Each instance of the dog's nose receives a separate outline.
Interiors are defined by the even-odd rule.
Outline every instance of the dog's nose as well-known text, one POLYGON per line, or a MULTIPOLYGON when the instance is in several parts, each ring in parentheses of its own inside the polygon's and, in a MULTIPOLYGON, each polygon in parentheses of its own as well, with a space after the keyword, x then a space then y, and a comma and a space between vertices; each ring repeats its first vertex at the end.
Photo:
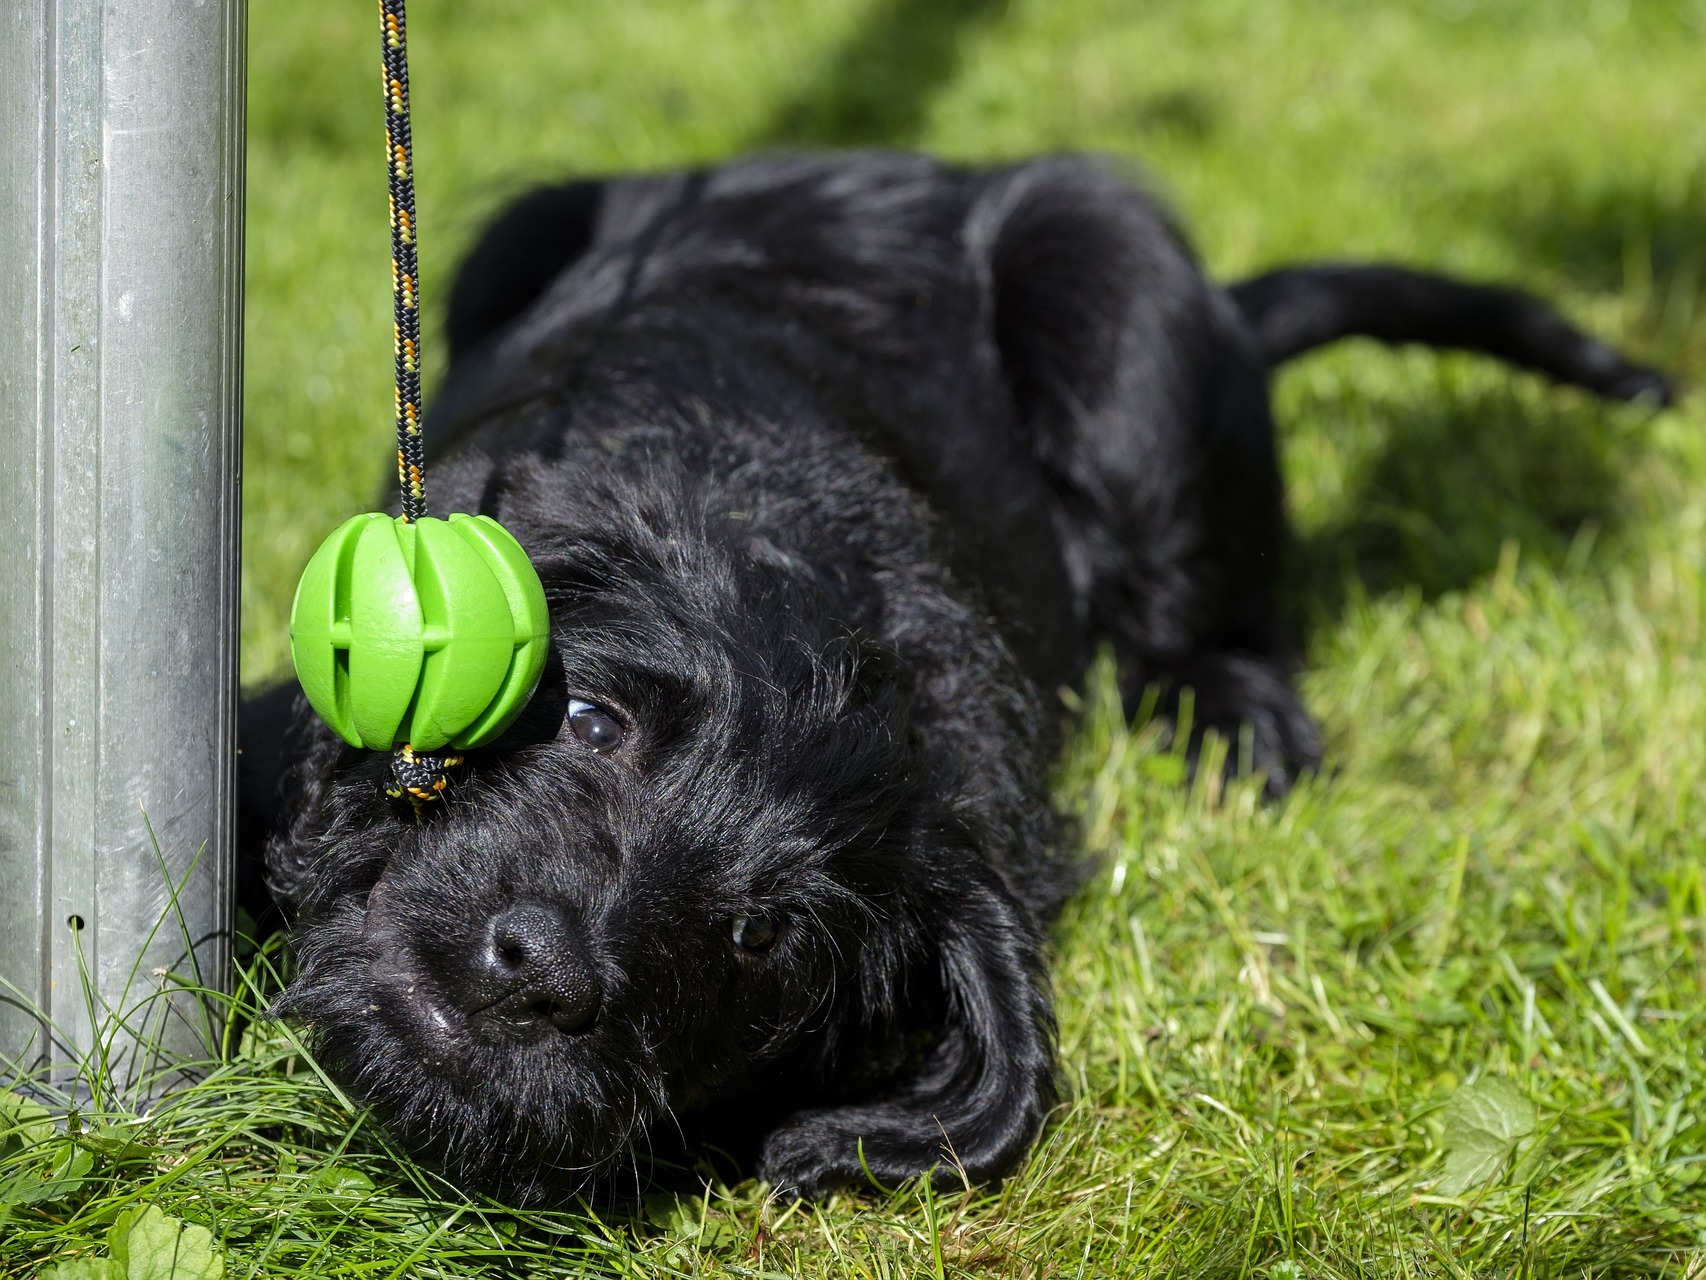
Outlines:
POLYGON ((477 946, 463 1002, 464 1009, 519 1031, 539 1034, 550 1028, 569 1033, 583 1029, 595 1018, 603 993, 594 965, 578 930, 560 909, 539 901, 522 901, 491 917, 477 946))

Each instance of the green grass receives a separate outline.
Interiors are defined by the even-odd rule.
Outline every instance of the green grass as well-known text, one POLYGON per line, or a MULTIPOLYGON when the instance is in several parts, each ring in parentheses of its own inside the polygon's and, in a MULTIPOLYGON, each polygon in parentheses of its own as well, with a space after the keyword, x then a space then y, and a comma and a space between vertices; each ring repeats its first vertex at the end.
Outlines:
MULTIPOLYGON (((620 1218, 515 1214, 463 1199, 396 1155, 275 1023, 254 1028, 210 1077, 136 1121, 91 1113, 78 1137, 0 1149, 0 1201, 18 1172, 66 1185, 0 1218, 0 1276, 102 1251, 116 1215, 144 1203, 212 1229, 232 1275, 574 1275, 1493 1277, 1706 1275, 1706 669, 1706 409, 1697 395, 1667 414, 1609 408, 1483 361, 1351 345, 1288 369, 1276 387, 1290 489, 1306 552, 1312 664, 1304 682, 1333 763, 1281 805, 1262 806, 1248 786, 1189 788, 1154 730, 1127 731, 1095 682, 1059 784, 1101 866, 1056 933, 1066 1104, 1025 1170, 995 1193, 843 1195, 820 1207, 779 1207, 751 1182, 620 1218), (1505 1097, 1488 1079, 1508 1081, 1533 1103, 1532 1129, 1466 1182, 1466 1102, 1505 1097)), ((1596 331, 1697 381, 1706 375, 1706 5, 1699 0, 1419 0, 1398 4, 1264 0, 640 0, 539 4, 418 0, 412 7, 425 299, 441 303, 455 256, 505 194, 546 175, 709 160, 758 144, 905 141, 965 159, 1088 146, 1140 160, 1181 212, 1212 272, 1229 278, 1285 259, 1333 254, 1400 259, 1533 286, 1596 331)), ((243 660, 251 683, 280 673, 290 588, 314 541, 381 490, 389 464, 388 275, 372 6, 352 0, 253 7, 243 660)))

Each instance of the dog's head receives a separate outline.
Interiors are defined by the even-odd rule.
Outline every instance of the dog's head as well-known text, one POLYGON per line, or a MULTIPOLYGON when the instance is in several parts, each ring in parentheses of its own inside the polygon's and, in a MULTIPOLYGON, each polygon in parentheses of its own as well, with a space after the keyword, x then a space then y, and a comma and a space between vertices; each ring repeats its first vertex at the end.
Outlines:
MULTIPOLYGON (((843 1132, 821 1118, 771 1138, 764 1167, 775 1180, 807 1192, 856 1177, 867 1164, 896 1177, 942 1162, 943 1126, 966 1109, 964 1143, 982 1126, 999 1130, 997 1168, 1026 1146, 1048 1101, 1048 1009, 1035 972, 1035 929, 1004 895, 977 849, 973 808, 924 743, 947 727, 919 725, 918 672, 877 636, 889 602, 871 579, 836 578, 764 533, 754 513, 707 500, 669 467, 606 477, 540 464, 514 485, 502 516, 534 554, 551 604, 554 651, 540 689, 519 722, 490 748, 472 753, 448 795, 423 821, 381 795, 388 761, 318 733, 297 770, 293 823, 268 851, 273 886, 295 910, 298 975, 284 1001, 335 1076, 377 1107, 395 1134, 463 1181, 520 1196, 557 1194, 616 1174, 685 1117, 735 1095, 760 1111, 847 1094, 897 1073, 924 1020, 934 1033, 955 1022, 975 1040, 937 1034, 936 1093, 889 1117, 892 1159, 876 1129, 843 1132), (991 1117, 986 1101, 1011 1076, 1024 1104, 991 1117)), ((1012 781, 992 765, 971 784, 993 796, 1012 781)), ((997 736, 973 717, 956 729, 972 744, 997 736)))

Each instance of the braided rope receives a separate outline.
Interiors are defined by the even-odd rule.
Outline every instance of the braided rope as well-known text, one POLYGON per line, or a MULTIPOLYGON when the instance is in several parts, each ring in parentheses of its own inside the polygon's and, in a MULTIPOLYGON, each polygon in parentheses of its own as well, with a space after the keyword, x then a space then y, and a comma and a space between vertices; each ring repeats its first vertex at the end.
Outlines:
MULTIPOLYGON (((392 255, 397 456, 402 521, 413 522, 427 516, 424 480, 424 445, 421 429, 420 337, 417 241, 404 0, 378 0, 381 14, 392 255)), ((449 747, 435 752, 416 752, 408 743, 393 749, 387 795, 409 803, 420 823, 426 807, 446 794, 453 770, 463 763, 463 756, 449 747)))
POLYGON ((420 338, 415 206, 404 0, 379 0, 381 11, 392 246, 397 457, 403 521, 412 522, 426 515, 423 442, 421 433, 420 338))

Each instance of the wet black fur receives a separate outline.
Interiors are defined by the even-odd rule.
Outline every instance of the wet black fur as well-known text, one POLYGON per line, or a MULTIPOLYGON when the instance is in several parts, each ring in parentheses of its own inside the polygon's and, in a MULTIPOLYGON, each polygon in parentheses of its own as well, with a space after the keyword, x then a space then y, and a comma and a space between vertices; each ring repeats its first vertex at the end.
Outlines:
MULTIPOLYGON (((423 825, 380 797, 386 758, 347 749, 306 715, 268 860, 270 887, 293 915, 299 974, 286 999, 335 1076, 374 1103, 397 1135, 464 1181, 515 1196, 552 1196, 634 1175, 683 1135, 752 1136, 758 1172, 790 1193, 918 1174, 994 1180, 1020 1161, 1056 1100, 1044 931, 1077 877, 1045 786, 1063 717, 1056 689, 1078 683, 1097 644, 1113 645, 1126 689, 1194 690, 1195 726, 1225 732, 1276 791, 1318 761, 1318 734, 1291 685, 1298 643, 1282 607, 1288 539, 1266 391, 1267 361, 1358 329, 1356 269, 1337 292, 1309 270, 1245 286, 1244 308, 1208 281, 1156 205, 1098 163, 1070 157, 975 171, 902 154, 756 159, 700 173, 572 184, 527 196, 493 225, 456 282, 449 324, 453 367, 430 420, 432 508, 493 513, 532 552, 551 601, 556 652, 539 695, 505 738, 473 756, 447 804, 423 825), (531 1039, 495 1035, 455 1016, 437 1025, 482 920, 523 897, 556 903, 581 930, 606 992, 589 1029, 531 1039), (613 708, 630 729, 620 754, 595 755, 563 728, 570 694, 613 708), (730 941, 730 920, 757 913, 786 922, 773 949, 751 955, 730 941)), ((1438 317, 1474 305, 1476 289, 1408 273, 1421 290, 1382 320, 1381 337, 1476 345, 1438 317)), ((1499 293, 1556 326, 1558 375, 1613 361, 1605 393, 1668 398, 1666 383, 1566 328, 1537 302, 1499 293)))

